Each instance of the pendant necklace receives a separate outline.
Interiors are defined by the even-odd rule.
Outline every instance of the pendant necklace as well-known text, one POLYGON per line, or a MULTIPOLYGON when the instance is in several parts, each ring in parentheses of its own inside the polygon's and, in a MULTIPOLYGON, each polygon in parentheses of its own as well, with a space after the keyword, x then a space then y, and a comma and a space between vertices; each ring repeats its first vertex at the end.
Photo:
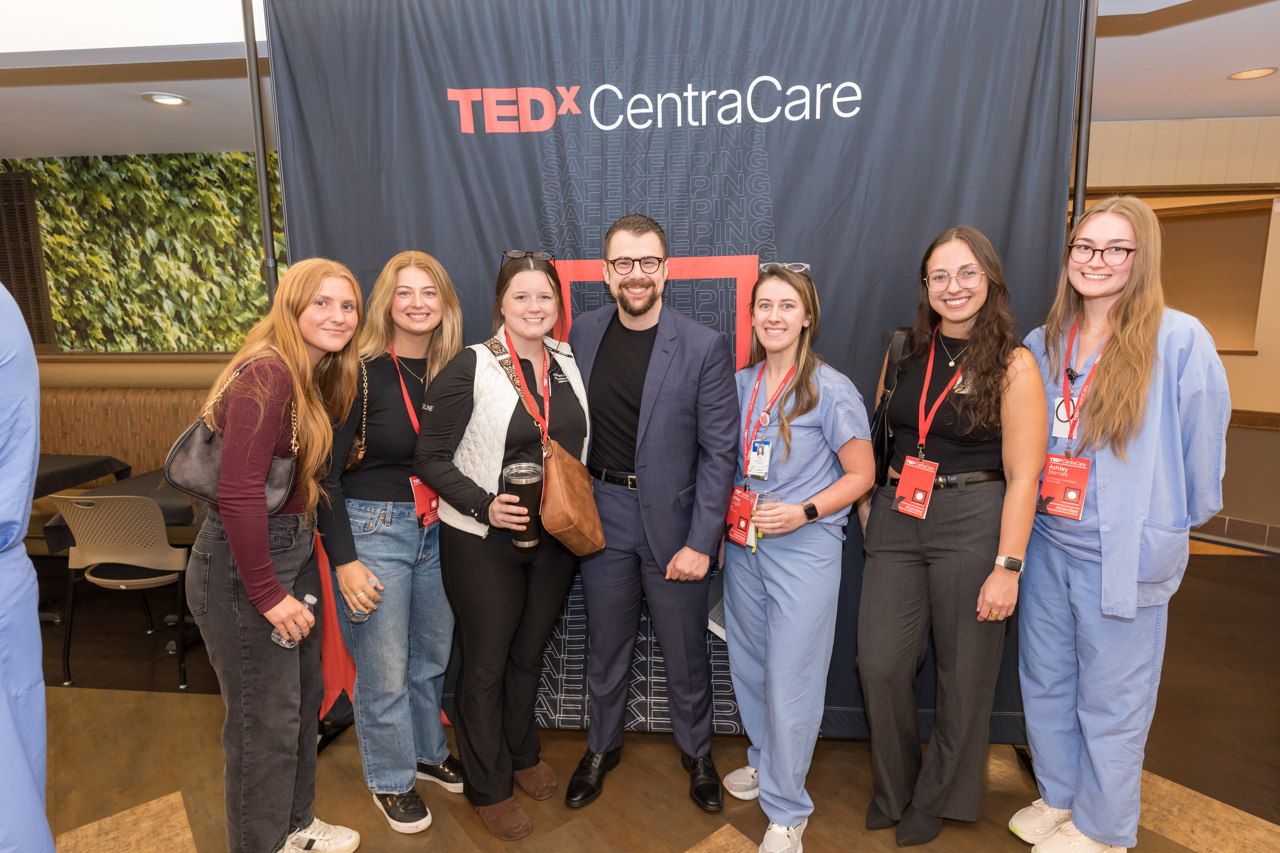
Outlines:
POLYGON ((968 345, 961 349, 957 355, 952 357, 941 335, 939 335, 939 339, 942 344, 944 351, 949 359, 948 364, 949 367, 955 367, 957 361, 964 353, 968 349, 968 345))
POLYGON ((416 374, 404 363, 404 359, 397 357, 399 364, 415 378, 425 386, 425 373, 421 376, 416 374))

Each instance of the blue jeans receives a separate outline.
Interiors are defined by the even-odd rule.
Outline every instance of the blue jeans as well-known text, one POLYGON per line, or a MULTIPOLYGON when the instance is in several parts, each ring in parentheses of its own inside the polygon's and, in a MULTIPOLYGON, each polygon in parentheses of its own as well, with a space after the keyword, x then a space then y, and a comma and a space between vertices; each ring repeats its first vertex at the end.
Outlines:
POLYGON ((366 784, 373 793, 402 793, 414 787, 416 763, 439 764, 450 755, 439 707, 453 639, 454 618, 442 587, 437 523, 424 530, 418 527, 414 504, 346 500, 357 555, 383 586, 381 602, 366 623, 353 624, 346 618, 344 602, 339 601, 341 633, 357 669, 354 702, 356 724, 366 784))

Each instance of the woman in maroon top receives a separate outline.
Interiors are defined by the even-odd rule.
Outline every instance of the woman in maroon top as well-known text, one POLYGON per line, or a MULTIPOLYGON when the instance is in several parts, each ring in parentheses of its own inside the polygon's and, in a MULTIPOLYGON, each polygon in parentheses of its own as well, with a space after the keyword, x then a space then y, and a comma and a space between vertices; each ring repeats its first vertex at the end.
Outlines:
POLYGON ((228 851, 232 853, 274 853, 285 848, 344 853, 359 847, 358 833, 322 822, 311 814, 315 777, 317 716, 323 693, 318 636, 306 637, 319 626, 302 600, 308 594, 319 597, 320 582, 314 557, 312 521, 332 444, 331 419, 347 411, 356 393, 357 355, 353 340, 361 319, 361 293, 351 272, 339 263, 317 258, 296 262, 281 279, 270 314, 249 332, 243 345, 212 388, 212 427, 224 440, 216 499, 193 546, 186 580, 188 599, 218 677, 227 711, 223 734, 228 851), (273 456, 286 458, 296 451, 296 480, 284 507, 269 517, 265 483, 273 456), (285 649, 272 640, 273 630, 300 642, 285 649))

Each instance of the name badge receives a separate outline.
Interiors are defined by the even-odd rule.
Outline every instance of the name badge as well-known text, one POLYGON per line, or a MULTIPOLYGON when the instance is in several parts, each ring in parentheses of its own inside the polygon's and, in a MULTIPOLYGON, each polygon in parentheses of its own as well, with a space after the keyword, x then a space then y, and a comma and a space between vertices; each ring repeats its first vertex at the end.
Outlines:
POLYGON ((747 477, 763 480, 767 479, 771 452, 771 440, 752 440, 747 469, 747 477))
POLYGON ((411 476, 410 481, 414 496, 415 508, 419 529, 423 529, 438 521, 439 496, 416 476, 411 476))
POLYGON ((938 463, 919 459, 908 456, 904 459, 904 464, 893 503, 894 509, 905 514, 921 519, 925 518, 933 489, 938 463))
POLYGON ((1089 459, 1071 458, 1059 455, 1049 454, 1043 473, 1040 494, 1037 504, 1037 513, 1077 520, 1081 518, 1091 462, 1089 459))
POLYGON ((731 499, 726 519, 727 533, 729 539, 737 544, 745 546, 755 546, 755 529, 750 517, 758 497, 758 493, 749 492, 740 486, 735 486, 731 499))
POLYGON ((1070 425, 1067 413, 1067 409, 1062 396, 1055 399, 1054 417, 1052 419, 1052 430, 1051 435, 1055 438, 1070 438, 1069 433, 1070 425))

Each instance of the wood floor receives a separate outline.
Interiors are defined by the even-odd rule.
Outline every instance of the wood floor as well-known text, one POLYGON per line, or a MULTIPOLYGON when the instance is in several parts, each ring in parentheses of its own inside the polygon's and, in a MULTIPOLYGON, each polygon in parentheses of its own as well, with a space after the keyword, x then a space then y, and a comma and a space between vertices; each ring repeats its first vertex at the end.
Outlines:
MULTIPOLYGON (((55 836, 179 792, 198 853, 223 851, 222 760, 218 738, 224 708, 216 696, 68 688, 49 691, 49 815, 55 836)), ((709 815, 696 808, 687 796, 688 779, 669 735, 628 733, 620 767, 608 775, 603 797, 585 809, 568 810, 560 796, 538 803, 519 795, 535 825, 534 834, 511 848, 530 853, 597 853, 604 850, 685 853, 729 825, 750 842, 744 853, 754 850, 768 823, 756 803, 729 799, 721 815, 709 815)), ((390 830, 365 789, 354 731, 347 731, 319 757, 315 813, 326 820, 350 826, 362 833, 364 851, 421 851, 425 842, 441 851, 502 851, 510 846, 491 838, 465 799, 424 781, 417 785, 433 814, 433 826, 420 836, 402 836, 390 830)), ((821 741, 808 779, 816 810, 803 839, 809 853, 898 850, 891 831, 868 833, 863 824, 871 786, 866 742, 821 741)), ((948 823, 940 837, 921 851, 1005 851, 1025 853, 1029 848, 1006 830, 1007 817, 1036 797, 1034 786, 1009 747, 991 747, 982 820, 972 824, 948 823)), ((586 745, 582 732, 545 731, 542 756, 565 782, 586 745)), ((712 749, 722 773, 745 763, 746 739, 738 737, 716 738, 712 749)), ((1190 849, 1143 828, 1138 849, 1146 853, 1181 853, 1190 849)), ((719 843, 708 848, 726 853, 736 848, 719 843)), ((139 835, 150 835, 147 825, 138 825, 139 835)))
MULTIPOLYGON (((155 850, 156 830, 145 821, 177 803, 199 853, 223 851, 222 757, 218 738, 224 710, 202 645, 191 650, 188 662, 191 694, 176 693, 176 663, 162 648, 173 632, 161 625, 156 635, 145 636, 137 596, 79 586, 72 689, 60 686, 61 630, 44 626, 49 728, 48 812, 55 837, 81 828, 79 839, 68 835, 66 849, 118 853, 155 850), (142 842, 138 847, 95 847, 93 823, 132 810, 142 842)), ((1137 851, 1189 851, 1280 850, 1280 636, 1273 628, 1280 605, 1280 560, 1266 557, 1196 555, 1173 603, 1161 692, 1147 753, 1143 825, 1137 851)), ((583 810, 569 811, 559 796, 542 803, 523 801, 535 824, 534 834, 518 844, 521 851, 647 851, 752 853, 767 823, 757 804, 730 799, 721 815, 704 815, 687 798, 687 781, 670 735, 627 734, 622 765, 609 775, 603 798, 583 810)), ((421 850, 424 842, 441 851, 494 851, 508 847, 490 838, 464 799, 424 782, 417 786, 434 814, 434 825, 421 836, 401 836, 389 830, 365 788, 353 729, 324 751, 318 766, 317 815, 358 829, 365 839, 362 851, 421 850)), ((864 742, 822 740, 808 780, 817 807, 804 838, 807 851, 897 850, 892 832, 868 833, 863 823, 870 787, 868 747, 864 742)), ((983 819, 972 825, 949 823, 928 851, 1028 851, 1004 826, 1010 814, 1037 796, 1030 778, 1007 746, 991 747, 983 819)), ((544 756, 565 783, 586 745, 583 732, 545 731, 544 756)), ((712 749, 722 774, 745 763, 745 738, 717 738, 712 749)), ((56 603, 65 577, 55 570, 40 577, 56 603)), ((167 589, 151 594, 157 621, 169 606, 167 589)))

